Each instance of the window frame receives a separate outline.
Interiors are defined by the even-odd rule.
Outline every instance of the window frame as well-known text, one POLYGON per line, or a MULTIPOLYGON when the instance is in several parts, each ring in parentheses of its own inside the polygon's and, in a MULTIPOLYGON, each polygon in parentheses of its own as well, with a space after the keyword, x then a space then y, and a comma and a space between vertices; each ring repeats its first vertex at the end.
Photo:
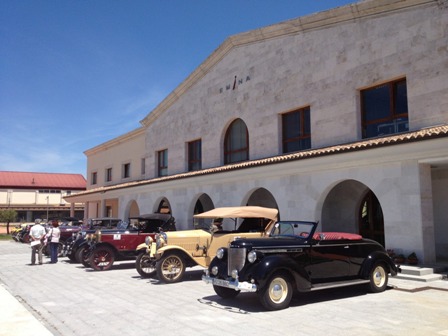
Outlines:
POLYGON ((93 185, 96 185, 98 182, 98 174, 96 170, 95 172, 91 172, 91 183, 89 184, 93 185))
POLYGON ((168 149, 164 149, 164 150, 157 151, 157 176, 160 177, 167 176, 168 174, 168 149))
POLYGON ((123 179, 127 179, 131 177, 131 163, 129 162, 127 162, 122 164, 122 177, 123 179))
POLYGON ((224 139, 224 164, 229 164, 247 161, 250 158, 249 153, 249 134, 247 126, 245 122, 242 119, 238 118, 231 122, 226 131, 224 139), (232 131, 237 125, 237 123, 242 123, 245 128, 245 144, 241 147, 234 149, 230 148, 232 141, 232 131), (241 153, 245 154, 245 158, 241 159, 236 159, 233 157, 242 155, 241 153))
POLYGON ((141 170, 141 174, 143 177, 146 173, 146 158, 144 157, 142 158, 141 159, 141 167, 140 165, 141 170))
POLYGON ((299 151, 309 149, 311 148, 311 110, 310 106, 306 106, 295 110, 281 114, 282 140, 282 153, 285 154, 299 151), (287 122, 286 118, 289 116, 295 115, 298 114, 299 118, 299 136, 295 136, 287 137, 287 122), (292 143, 299 143, 300 149, 294 150, 286 150, 287 145, 292 143), (305 141, 309 140, 309 146, 306 146, 305 141), (307 127, 309 131, 307 133, 307 127))
POLYGON ((400 78, 360 90, 361 118, 361 131, 363 140, 380 136, 385 136, 405 132, 409 130, 409 111, 407 95, 407 82, 406 78, 400 78), (375 119, 367 118, 369 117, 366 104, 367 104, 365 94, 370 91, 383 87, 388 86, 389 104, 389 112, 387 117, 382 117, 375 119), (378 132, 374 135, 367 135, 369 125, 376 125, 380 126, 380 123, 394 125, 395 130, 396 131, 382 134, 378 132), (400 106, 397 104, 398 98, 398 86, 404 82, 406 91, 406 112, 398 112, 396 107, 400 106), (398 119, 403 119, 403 122, 407 123, 407 128, 403 131, 399 131, 397 123, 398 119))
POLYGON ((196 139, 198 140, 194 140, 187 143, 187 167, 188 171, 197 171, 202 169, 202 143, 201 139, 196 139))
POLYGON ((105 182, 112 182, 112 167, 109 167, 105 169, 105 182))

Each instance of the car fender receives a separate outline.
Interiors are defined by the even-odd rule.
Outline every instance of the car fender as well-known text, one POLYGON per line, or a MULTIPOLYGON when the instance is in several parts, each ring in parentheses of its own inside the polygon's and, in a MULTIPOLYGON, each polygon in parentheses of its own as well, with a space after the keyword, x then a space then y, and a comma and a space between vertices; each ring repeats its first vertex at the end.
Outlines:
POLYGON ((271 276, 274 272, 282 271, 286 272, 291 275, 295 283, 295 288, 299 291, 308 291, 311 287, 311 283, 308 276, 306 271, 302 265, 298 264, 287 255, 274 255, 265 257, 257 264, 250 270, 252 276, 258 283, 261 288, 265 286, 266 283, 271 276))
POLYGON ((375 251, 370 254, 365 259, 361 267, 359 275, 361 276, 359 278, 368 279, 371 270, 375 263, 379 261, 385 264, 388 268, 389 273, 393 276, 396 275, 399 270, 387 253, 383 251, 375 251))
POLYGON ((145 243, 142 243, 138 245, 136 249, 136 250, 138 253, 145 252, 148 250, 149 246, 145 243))
POLYGON ((90 251, 92 252, 97 249, 103 247, 107 247, 113 250, 113 251, 116 257, 118 254, 118 252, 116 248, 112 245, 108 243, 107 243, 100 242, 92 246, 90 251))
POLYGON ((185 257, 187 262, 190 263, 190 262, 195 265, 197 264, 196 260, 191 256, 187 250, 181 247, 168 245, 163 247, 159 248, 156 253, 156 259, 160 259, 163 255, 164 253, 171 252, 171 253, 175 252, 184 256, 185 257))

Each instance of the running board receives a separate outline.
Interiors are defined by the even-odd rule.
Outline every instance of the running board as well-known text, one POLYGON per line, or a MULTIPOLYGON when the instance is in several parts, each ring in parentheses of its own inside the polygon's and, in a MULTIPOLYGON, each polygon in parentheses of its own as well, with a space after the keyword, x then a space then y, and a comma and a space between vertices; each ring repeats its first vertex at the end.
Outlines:
POLYGON ((369 283, 369 280, 355 279, 357 280, 342 281, 338 282, 326 283, 317 284, 313 285, 310 290, 313 291, 331 288, 345 287, 346 286, 357 285, 369 283))

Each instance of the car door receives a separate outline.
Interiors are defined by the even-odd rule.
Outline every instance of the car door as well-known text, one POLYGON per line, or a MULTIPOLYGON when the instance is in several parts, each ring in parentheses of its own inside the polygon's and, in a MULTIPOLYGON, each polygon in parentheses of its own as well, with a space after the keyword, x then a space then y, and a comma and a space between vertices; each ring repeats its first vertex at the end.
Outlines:
POLYGON ((307 271, 312 283, 321 283, 341 280, 350 275, 350 245, 343 241, 322 240, 312 245, 309 251, 310 255, 310 264, 307 268, 307 271))

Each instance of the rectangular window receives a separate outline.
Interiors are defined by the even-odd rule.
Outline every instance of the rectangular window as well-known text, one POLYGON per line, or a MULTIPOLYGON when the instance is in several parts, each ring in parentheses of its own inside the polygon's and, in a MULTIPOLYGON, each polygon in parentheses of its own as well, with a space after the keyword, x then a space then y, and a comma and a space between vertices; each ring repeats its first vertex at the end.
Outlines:
POLYGON ((112 181, 112 168, 107 168, 106 171, 105 177, 105 181, 108 182, 112 181))
POLYGON ((146 173, 146 160, 147 159, 143 158, 141 160, 141 175, 145 175, 146 173))
POLYGON ((362 128, 362 138, 368 138, 409 131, 407 96, 407 90, 406 79, 401 79, 363 90, 361 92, 362 128))
POLYGON ((310 107, 306 107, 296 111, 283 114, 282 117, 282 135, 283 153, 288 153, 307 149, 311 148, 311 137, 310 114, 310 107))
POLYGON ((91 185, 96 185, 97 183, 97 172, 92 172, 91 175, 91 185))
POLYGON ((196 171, 201 169, 202 168, 201 159, 201 140, 194 140, 196 141, 189 142, 188 145, 188 171, 196 171))
POLYGON ((122 178, 129 178, 130 176, 130 172, 131 164, 129 163, 125 163, 124 165, 123 163, 122 170, 122 178))
POLYGON ((168 150, 166 149, 161 151, 160 151, 156 154, 158 154, 158 175, 159 177, 168 175, 168 150))

